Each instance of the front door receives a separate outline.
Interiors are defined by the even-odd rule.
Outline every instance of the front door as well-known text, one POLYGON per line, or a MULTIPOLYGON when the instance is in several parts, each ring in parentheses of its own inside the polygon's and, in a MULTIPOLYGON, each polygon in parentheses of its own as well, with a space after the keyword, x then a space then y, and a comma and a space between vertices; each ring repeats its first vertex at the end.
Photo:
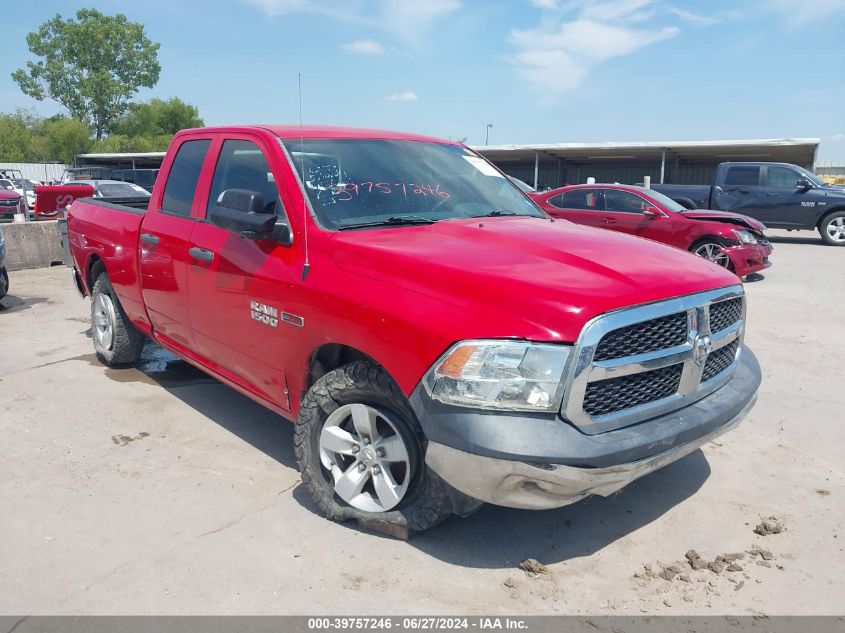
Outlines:
MULTIPOLYGON (((294 260, 294 249, 268 240, 251 240, 202 220, 191 235, 195 256, 190 265, 191 285, 191 316, 197 350, 216 370, 261 397, 289 410, 284 368, 290 350, 289 340, 299 332, 298 311, 291 307, 293 292, 298 285, 301 268, 294 260)), ((220 146, 205 212, 215 205, 224 191, 234 189, 256 191, 261 194, 266 212, 287 220, 278 185, 280 175, 269 165, 266 147, 259 138, 225 138, 220 146)))
POLYGON ((783 165, 767 165, 762 190, 763 205, 761 213, 758 217, 766 226, 788 228, 814 228, 817 212, 816 206, 818 201, 814 189, 800 189, 796 186, 799 179, 804 178, 803 174, 791 167, 783 165))
POLYGON ((165 343, 190 350, 193 344, 189 314, 188 269, 190 265, 191 234, 197 222, 191 217, 196 188, 211 143, 210 139, 185 140, 176 150, 176 155, 171 166, 163 194, 154 198, 141 226, 140 243, 140 266, 142 296, 156 334, 165 343))
POLYGON ((640 196, 628 191, 613 189, 604 189, 605 212, 601 216, 601 227, 610 229, 666 243, 672 244, 672 220, 661 212, 657 215, 647 215, 643 213, 643 208, 655 206, 640 196))

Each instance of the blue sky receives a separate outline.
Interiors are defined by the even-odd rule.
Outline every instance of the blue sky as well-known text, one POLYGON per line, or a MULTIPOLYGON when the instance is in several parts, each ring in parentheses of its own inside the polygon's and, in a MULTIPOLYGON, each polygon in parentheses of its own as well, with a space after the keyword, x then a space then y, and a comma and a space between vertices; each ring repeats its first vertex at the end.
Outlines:
POLYGON ((161 44, 162 75, 156 88, 138 94, 138 99, 177 96, 198 106, 207 124, 289 122, 298 120, 297 73, 303 73, 304 122, 398 129, 468 139, 469 144, 483 144, 487 123, 493 123, 489 143, 710 140, 740 138, 821 137, 820 161, 845 162, 845 0, 748 0, 693 2, 653 0, 228 0, 41 1, 28 3, 8 2, 4 9, 4 69, 0 77, 0 112, 28 106, 47 116, 62 109, 51 101, 36 102, 22 94, 8 74, 30 58, 24 36, 57 12, 68 18, 78 7, 91 6, 144 23, 149 37, 161 44))

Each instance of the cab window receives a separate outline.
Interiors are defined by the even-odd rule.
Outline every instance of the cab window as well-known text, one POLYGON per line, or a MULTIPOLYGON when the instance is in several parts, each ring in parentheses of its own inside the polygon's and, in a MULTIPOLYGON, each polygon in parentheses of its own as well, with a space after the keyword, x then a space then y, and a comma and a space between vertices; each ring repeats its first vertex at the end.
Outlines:
POLYGON ((725 180, 725 185, 730 186, 759 186, 760 180, 760 166, 738 165, 728 168, 725 180))
POLYGON ((230 189, 239 189, 259 192, 262 196, 265 212, 284 216, 278 188, 275 179, 264 154, 256 144, 250 141, 230 139, 224 142, 217 161, 210 191, 207 210, 215 206, 223 192, 230 189))
POLYGON ((776 166, 768 166, 767 171, 769 187, 789 189, 795 189, 800 175, 795 171, 786 167, 776 166))
POLYGON ((161 210, 166 213, 190 217, 194 195, 204 160, 210 146, 210 140, 194 140, 182 143, 172 164, 163 195, 161 210))
POLYGON ((560 208, 569 209, 599 211, 603 209, 600 192, 592 189, 576 189, 564 193, 557 197, 557 202, 550 200, 549 202, 560 208))

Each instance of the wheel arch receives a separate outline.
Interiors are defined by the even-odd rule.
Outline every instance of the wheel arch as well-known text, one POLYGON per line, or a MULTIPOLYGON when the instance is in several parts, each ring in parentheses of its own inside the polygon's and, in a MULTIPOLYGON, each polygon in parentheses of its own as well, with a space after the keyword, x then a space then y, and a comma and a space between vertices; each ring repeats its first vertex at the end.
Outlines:
POLYGON ((84 278, 84 282, 89 295, 92 293, 94 284, 97 278, 101 272, 107 272, 105 264, 101 258, 96 253, 89 256, 86 266, 84 278))
POLYGON ((707 242, 716 242, 723 246, 727 246, 726 242, 729 242, 728 238, 714 233, 705 233, 707 234, 700 235, 694 239, 688 248, 688 250, 692 252, 699 246, 707 242))
POLYGON ((826 219, 831 215, 838 212, 845 212, 845 206, 838 206, 826 210, 820 215, 817 221, 815 227, 820 230, 822 226, 826 219))
POLYGON ((325 343, 314 349, 309 358, 306 377, 304 383, 304 391, 308 390, 316 381, 324 375, 342 366, 357 360, 365 360, 381 368, 393 378, 387 367, 372 356, 357 348, 343 343, 331 342, 325 343))

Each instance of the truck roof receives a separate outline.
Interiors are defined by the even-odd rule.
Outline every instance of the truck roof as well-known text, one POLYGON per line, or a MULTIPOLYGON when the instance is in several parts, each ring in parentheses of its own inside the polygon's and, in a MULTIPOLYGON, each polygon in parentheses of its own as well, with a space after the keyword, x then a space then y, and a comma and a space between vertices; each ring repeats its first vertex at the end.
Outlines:
POLYGON ((460 145, 458 141, 450 140, 424 135, 394 131, 362 128, 330 126, 308 125, 250 125, 246 126, 229 126, 207 127, 183 131, 183 133, 197 132, 201 130, 219 133, 235 133, 260 129, 268 131, 283 139, 297 139, 301 137, 311 139, 362 139, 401 140, 431 142, 435 142, 443 144, 460 145))

